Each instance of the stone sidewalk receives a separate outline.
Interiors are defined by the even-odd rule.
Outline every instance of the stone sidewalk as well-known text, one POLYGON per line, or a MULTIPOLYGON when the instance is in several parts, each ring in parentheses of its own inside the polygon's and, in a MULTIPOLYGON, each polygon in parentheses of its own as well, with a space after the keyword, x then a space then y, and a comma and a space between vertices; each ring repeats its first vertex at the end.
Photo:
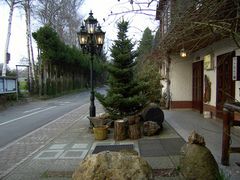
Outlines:
MULTIPOLYGON (((178 172, 178 165, 180 149, 185 142, 173 128, 166 122, 163 123, 164 130, 159 135, 150 137, 143 137, 137 140, 132 140, 128 139, 123 141, 115 141, 113 138, 113 133, 111 129, 107 140, 101 141, 96 141, 93 135, 89 131, 89 120, 87 119, 89 106, 88 103, 68 113, 52 122, 29 134, 15 142, 0 150, 1 155, 0 157, 1 179, 8 180, 30 180, 34 179, 61 180, 70 179, 74 170, 85 157, 93 152, 96 147, 114 145, 132 145, 135 150, 139 152, 140 156, 149 162, 153 169, 156 179, 181 179, 178 172)), ((103 112, 102 108, 97 102, 96 104, 97 114, 103 112)))
POLYGON ((80 119, 85 118, 88 112, 88 105, 84 105, 80 107, 51 122, 32 132, 28 134, 14 142, 1 149, 0 150, 0 178, 4 177, 7 174, 28 159, 33 157, 35 153, 42 149, 43 148, 62 133, 68 129, 75 123, 80 119))

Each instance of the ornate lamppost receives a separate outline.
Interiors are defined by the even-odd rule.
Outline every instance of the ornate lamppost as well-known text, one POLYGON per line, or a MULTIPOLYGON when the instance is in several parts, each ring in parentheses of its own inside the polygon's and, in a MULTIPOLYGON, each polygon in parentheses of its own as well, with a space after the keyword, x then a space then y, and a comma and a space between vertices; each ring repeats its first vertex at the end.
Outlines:
POLYGON ((101 30, 101 26, 98 23, 97 19, 94 18, 93 15, 92 11, 90 11, 89 16, 85 21, 85 25, 83 24, 82 23, 81 29, 77 34, 80 45, 84 53, 85 52, 90 53, 91 57, 90 77, 91 90, 90 95, 90 117, 95 117, 96 115, 96 109, 94 103, 95 96, 94 93, 93 74, 93 61, 94 55, 99 55, 101 52, 103 46, 105 34, 106 33, 101 30))

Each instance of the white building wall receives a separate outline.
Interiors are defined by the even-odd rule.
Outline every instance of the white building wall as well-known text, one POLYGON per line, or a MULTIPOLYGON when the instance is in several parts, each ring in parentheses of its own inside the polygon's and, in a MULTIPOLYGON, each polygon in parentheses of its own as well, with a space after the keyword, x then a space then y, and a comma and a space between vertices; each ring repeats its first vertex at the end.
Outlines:
MULTIPOLYGON (((192 54, 190 58, 194 60, 194 59, 198 59, 203 60, 204 56, 211 53, 213 56, 214 66, 212 70, 204 70, 204 77, 206 74, 209 78, 211 83, 211 101, 208 103, 207 104, 214 106, 216 106, 216 87, 217 79, 216 81, 217 73, 217 69, 216 65, 217 61, 217 56, 234 51, 240 55, 240 50, 236 50, 238 49, 236 46, 235 42, 229 39, 224 39, 226 40, 219 41, 214 43, 206 48, 200 50, 193 54, 192 54)), ((239 89, 240 87, 240 82, 236 82, 236 84, 235 89, 236 89, 235 93, 235 97, 236 99, 240 99, 239 95, 240 91, 239 89)))
MULTIPOLYGON (((240 56, 240 50, 233 41, 229 39, 226 39, 221 41, 214 43, 206 48, 200 50, 196 52, 186 59, 181 58, 177 56, 171 56, 170 75, 170 79, 171 83, 170 85, 171 97, 171 101, 192 101, 192 64, 196 59, 203 60, 204 56, 208 54, 212 53, 213 55, 214 66, 212 70, 204 70, 204 75, 207 75, 209 77, 211 84, 211 100, 208 104, 212 106, 216 106, 216 83, 217 71, 216 62, 217 56, 230 52, 235 51, 236 55, 240 56)), ((240 101, 240 81, 236 81, 235 92, 235 98, 240 101)))
POLYGON ((188 60, 184 58, 176 57, 171 57, 170 74, 170 85, 171 97, 171 101, 192 101, 192 61, 188 60))

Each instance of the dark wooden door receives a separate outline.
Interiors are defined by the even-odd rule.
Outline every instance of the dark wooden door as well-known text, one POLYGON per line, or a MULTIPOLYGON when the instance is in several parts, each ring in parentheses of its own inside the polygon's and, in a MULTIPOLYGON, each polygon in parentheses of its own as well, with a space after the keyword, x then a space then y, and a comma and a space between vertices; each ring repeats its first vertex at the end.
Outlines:
POLYGON ((203 111, 203 61, 200 61, 198 62, 193 63, 192 67, 193 73, 193 87, 192 102, 193 108, 199 110, 201 114, 203 111))
POLYGON ((235 81, 232 80, 232 58, 235 54, 234 52, 230 52, 219 56, 217 56, 217 87, 216 104, 216 108, 217 112, 216 113, 217 117, 222 118, 223 118, 223 104, 227 101, 233 101, 235 96, 235 81))

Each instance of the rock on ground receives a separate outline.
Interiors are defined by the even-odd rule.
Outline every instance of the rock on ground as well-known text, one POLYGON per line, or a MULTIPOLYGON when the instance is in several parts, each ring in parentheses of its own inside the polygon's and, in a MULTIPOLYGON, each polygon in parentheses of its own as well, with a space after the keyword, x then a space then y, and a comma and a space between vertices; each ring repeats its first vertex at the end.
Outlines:
POLYGON ((145 160, 138 156, 127 153, 119 152, 113 152, 105 151, 97 154, 91 155, 81 162, 80 166, 76 169, 73 175, 73 180, 102 180, 106 179, 117 180, 122 180, 126 179, 131 180, 149 180, 154 179, 152 169, 151 167, 145 160))
POLYGON ((156 122, 152 121, 146 121, 145 123, 144 121, 143 128, 143 134, 146 136, 152 136, 157 134, 161 128, 160 127, 156 122))
POLYGON ((205 143, 204 138, 195 132, 194 132, 190 135, 189 140, 189 142, 185 145, 183 146, 181 150, 180 165, 180 171, 186 180, 193 180, 191 179, 198 180, 215 180, 219 178, 220 177, 218 165, 209 149, 205 147, 205 143))

